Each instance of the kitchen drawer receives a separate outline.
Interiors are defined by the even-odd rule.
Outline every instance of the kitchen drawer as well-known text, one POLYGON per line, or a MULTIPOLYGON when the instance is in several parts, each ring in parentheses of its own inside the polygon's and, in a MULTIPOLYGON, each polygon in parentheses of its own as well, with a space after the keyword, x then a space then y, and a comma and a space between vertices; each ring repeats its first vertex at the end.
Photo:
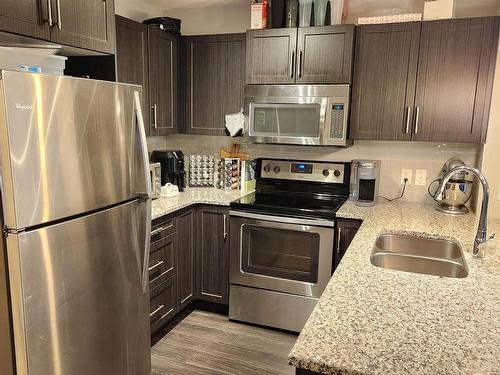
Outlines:
POLYGON ((151 230, 151 243, 157 242, 159 240, 175 232, 176 230, 176 218, 169 218, 171 219, 156 222, 156 221, 153 222, 151 230))
POLYGON ((150 290, 156 287, 164 281, 176 273, 176 261, 177 237, 176 233, 173 233, 151 244, 149 264, 149 280, 150 290))
POLYGON ((174 276, 162 283, 155 288, 151 290, 150 299, 150 314, 151 334, 155 331, 175 315, 177 308, 177 303, 176 277, 174 276))

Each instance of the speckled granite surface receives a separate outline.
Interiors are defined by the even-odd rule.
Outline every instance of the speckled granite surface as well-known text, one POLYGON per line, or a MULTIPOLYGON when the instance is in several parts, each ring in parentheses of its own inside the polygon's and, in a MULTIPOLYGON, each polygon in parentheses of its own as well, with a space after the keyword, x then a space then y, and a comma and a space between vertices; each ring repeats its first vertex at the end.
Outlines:
POLYGON ((326 374, 500 374, 500 220, 490 222, 489 230, 499 235, 486 245, 486 259, 472 258, 471 251, 476 225, 476 217, 472 214, 459 217, 446 216, 435 211, 433 207, 407 203, 379 203, 375 208, 360 208, 348 201, 338 213, 339 217, 364 219, 364 222, 306 324, 289 356, 290 365, 326 374), (384 269, 372 266, 369 259, 376 236, 383 231, 401 231, 426 232, 437 237, 453 237, 461 243, 469 270, 469 277, 462 279, 444 278, 384 269))
POLYGON ((169 198, 161 197, 152 201, 152 218, 154 219, 171 213, 194 204, 206 204, 228 206, 230 202, 241 197, 243 195, 238 191, 229 193, 219 189, 213 188, 186 188, 184 192, 180 192, 178 196, 169 198))

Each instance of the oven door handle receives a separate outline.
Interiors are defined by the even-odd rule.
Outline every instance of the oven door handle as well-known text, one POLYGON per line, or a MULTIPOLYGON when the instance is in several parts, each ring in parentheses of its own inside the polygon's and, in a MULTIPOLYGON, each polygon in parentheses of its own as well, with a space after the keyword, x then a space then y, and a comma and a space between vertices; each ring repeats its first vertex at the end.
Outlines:
POLYGON ((234 211, 229 211, 230 216, 237 217, 273 222, 302 225, 329 227, 334 228, 334 221, 318 219, 314 219, 296 218, 277 216, 258 214, 239 211, 234 211))

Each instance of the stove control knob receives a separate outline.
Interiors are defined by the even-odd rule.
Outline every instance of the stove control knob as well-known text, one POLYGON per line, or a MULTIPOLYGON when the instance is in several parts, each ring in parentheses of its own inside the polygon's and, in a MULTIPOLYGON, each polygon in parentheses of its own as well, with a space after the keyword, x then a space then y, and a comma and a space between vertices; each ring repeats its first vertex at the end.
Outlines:
POLYGON ((322 173, 325 178, 328 177, 330 173, 329 170, 325 169, 322 171, 322 173))
POLYGON ((266 164, 263 169, 264 169, 264 172, 269 173, 269 172, 271 168, 269 164, 266 164))
POLYGON ((274 169, 273 169, 276 174, 278 174, 280 171, 280 167, 279 166, 275 166, 274 169))
POLYGON ((334 176, 338 178, 339 176, 340 178, 341 172, 339 170, 335 170, 334 172, 334 176))

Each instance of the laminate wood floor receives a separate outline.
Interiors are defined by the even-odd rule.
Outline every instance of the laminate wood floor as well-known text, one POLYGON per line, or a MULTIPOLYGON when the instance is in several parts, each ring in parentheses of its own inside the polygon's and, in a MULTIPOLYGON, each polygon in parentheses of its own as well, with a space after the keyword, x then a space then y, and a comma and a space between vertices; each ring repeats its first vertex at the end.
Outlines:
POLYGON ((229 321, 228 316, 199 310, 194 310, 159 341, 152 347, 152 375, 178 374, 209 375, 226 374, 235 375, 240 374, 265 375, 294 374, 294 368, 288 365, 287 357, 296 339, 296 335, 238 323, 229 321))

